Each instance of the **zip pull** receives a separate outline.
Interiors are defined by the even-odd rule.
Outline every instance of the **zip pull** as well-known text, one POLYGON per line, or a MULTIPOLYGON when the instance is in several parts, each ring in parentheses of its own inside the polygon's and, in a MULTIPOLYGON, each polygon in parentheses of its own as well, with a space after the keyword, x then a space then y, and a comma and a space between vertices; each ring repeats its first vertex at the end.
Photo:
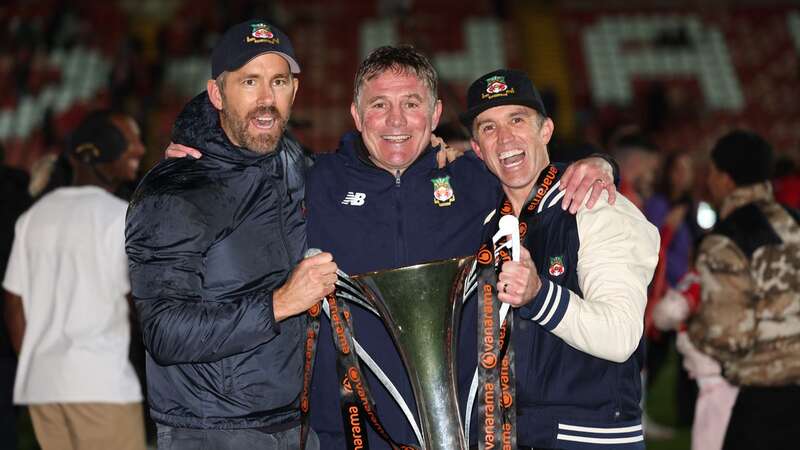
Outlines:
POLYGON ((395 179, 396 187, 399 187, 401 183, 401 173, 399 169, 397 169, 395 173, 395 179))

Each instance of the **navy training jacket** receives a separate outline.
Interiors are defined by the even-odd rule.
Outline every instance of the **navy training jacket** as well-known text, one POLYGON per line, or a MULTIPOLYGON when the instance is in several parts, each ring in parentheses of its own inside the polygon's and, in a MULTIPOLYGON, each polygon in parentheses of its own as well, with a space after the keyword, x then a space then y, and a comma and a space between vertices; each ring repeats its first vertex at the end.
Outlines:
POLYGON ((218 115, 204 92, 189 103, 176 122, 172 141, 202 150, 202 159, 185 158, 162 161, 147 174, 138 188, 127 213, 126 248, 129 259, 132 291, 147 351, 148 400, 154 421, 174 427, 226 429, 259 427, 271 432, 299 424, 298 398, 301 389, 303 365, 302 340, 307 322, 304 314, 276 323, 272 308, 272 291, 282 285, 305 250, 305 223, 300 211, 303 194, 303 156, 299 145, 284 136, 277 151, 263 156, 232 145, 220 127, 218 115))
MULTIPOLYGON (((350 274, 402 267, 430 261, 473 254, 479 246, 482 220, 496 204, 499 191, 498 181, 473 154, 469 153, 443 168, 438 170, 434 151, 430 147, 398 178, 371 163, 359 134, 354 132, 344 136, 337 153, 319 155, 307 181, 306 197, 309 246, 331 252, 340 268, 350 274), (449 206, 438 206, 434 201, 434 179, 447 177, 455 199, 449 206)), ((328 319, 323 318, 312 385, 311 412, 312 426, 319 436, 322 449, 346 449, 342 415, 339 405, 339 384, 336 373, 336 355, 328 319)), ((416 412, 413 394, 403 364, 390 336, 379 318, 357 306, 351 306, 356 338, 392 380, 411 408, 416 412)), ((415 443, 416 438, 403 413, 377 379, 367 370, 368 383, 374 396, 379 417, 391 436, 400 442, 415 443)), ((387 445, 369 428, 369 441, 371 449, 389 449, 387 445)))

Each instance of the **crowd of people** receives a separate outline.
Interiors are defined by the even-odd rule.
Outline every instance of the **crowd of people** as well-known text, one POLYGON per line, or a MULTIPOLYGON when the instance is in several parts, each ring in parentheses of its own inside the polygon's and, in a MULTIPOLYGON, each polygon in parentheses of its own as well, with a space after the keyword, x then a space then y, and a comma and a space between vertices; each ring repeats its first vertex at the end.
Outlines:
MULTIPOLYGON (((709 196, 719 212, 719 222, 709 233, 697 226, 696 154, 664 153, 633 127, 625 127, 609 141, 609 155, 595 154, 571 164, 551 162, 547 146, 557 129, 533 81, 523 72, 501 68, 477 78, 467 90, 467 107, 460 115, 471 149, 456 151, 432 138, 442 113, 437 74, 426 56, 411 46, 384 46, 368 54, 356 72, 351 110, 355 131, 344 135, 336 152, 313 157, 292 136, 287 128, 296 96, 302 96, 301 69, 288 36, 266 21, 254 19, 230 27, 214 46, 207 90, 190 101, 177 118, 167 156, 140 181, 128 204, 124 187, 138 175, 143 148, 137 122, 121 111, 90 113, 74 131, 32 207, 25 194, 4 219, 8 258, 3 280, 7 347, 3 365, 6 387, 13 378, 13 404, 27 406, 41 448, 145 448, 144 391, 148 416, 156 424, 158 449, 351 448, 355 438, 375 449, 422 444, 391 391, 375 374, 367 373, 380 425, 368 426, 363 436, 342 418, 342 369, 329 320, 323 317, 312 367, 305 360, 310 310, 336 290, 337 272, 364 273, 471 254, 491 245, 502 216, 515 215, 521 224, 522 247, 514 260, 477 258, 478 293, 466 303, 458 338, 457 385, 468 442, 483 448, 497 441, 522 449, 608 448, 643 449, 648 425, 642 416, 642 399, 675 339, 688 374, 700 387, 694 423, 693 449, 790 448, 796 437, 791 406, 800 393, 800 228, 797 210, 776 203, 770 181, 774 153, 767 142, 752 132, 737 130, 721 137, 711 152, 707 179, 709 196), (476 346, 487 306, 511 304, 512 372, 517 381, 513 405, 481 399, 473 410, 465 411, 474 372, 482 374, 476 346), (131 340, 145 345, 146 373, 137 375, 128 357, 131 340), (510 410, 516 434, 494 429, 492 411, 510 410)), ((355 305, 351 317, 357 338, 417 417, 410 380, 382 321, 355 305)), ((4 191, 24 192, 24 175, 4 177, 4 191)), ((14 420, 9 395, 1 411, 11 440, 14 420)))
MULTIPOLYGON (((611 140, 611 152, 619 161, 622 178, 620 191, 635 200, 650 222, 658 226, 660 237, 659 262, 648 290, 648 310, 645 316, 647 351, 643 374, 646 392, 663 376, 671 350, 678 350, 680 363, 674 377, 676 424, 692 426, 692 449, 781 448, 797 438, 768 413, 778 411, 781 418, 796 416, 779 402, 768 401, 770 394, 793 400, 797 394, 795 364, 798 327, 794 326, 797 295, 796 267, 797 211, 795 176, 789 171, 776 175, 775 151, 759 134, 744 130, 734 130, 720 137, 704 161, 703 155, 679 151, 663 152, 633 125, 611 140), (760 442, 742 438, 743 428, 753 427, 756 422, 782 430, 768 438, 757 432, 760 442), (752 364, 754 358, 763 372, 744 381, 727 368, 752 364), (710 202, 717 213, 716 224, 700 223, 701 202, 710 202), (770 409, 754 418, 743 411, 746 404, 749 411, 770 409), (742 234, 731 234, 731 226, 742 234), (769 254, 755 258, 753 253, 769 254)), ((644 423, 650 438, 670 438, 676 431, 647 418, 644 423)))

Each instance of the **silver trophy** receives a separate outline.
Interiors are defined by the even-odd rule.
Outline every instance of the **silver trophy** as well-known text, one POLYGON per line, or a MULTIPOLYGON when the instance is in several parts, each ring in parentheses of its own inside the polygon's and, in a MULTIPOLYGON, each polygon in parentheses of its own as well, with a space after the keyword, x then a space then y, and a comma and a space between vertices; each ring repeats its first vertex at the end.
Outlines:
MULTIPOLYGON (((424 449, 431 450, 465 450, 467 446, 458 407, 455 377, 459 318, 463 302, 465 286, 472 264, 473 256, 437 261, 408 267, 339 278, 337 297, 368 308, 380 316, 392 336, 407 370, 414 394, 421 426, 416 426, 410 413, 406 410, 424 449)), ((370 366, 373 371, 381 378, 380 369, 370 366)))

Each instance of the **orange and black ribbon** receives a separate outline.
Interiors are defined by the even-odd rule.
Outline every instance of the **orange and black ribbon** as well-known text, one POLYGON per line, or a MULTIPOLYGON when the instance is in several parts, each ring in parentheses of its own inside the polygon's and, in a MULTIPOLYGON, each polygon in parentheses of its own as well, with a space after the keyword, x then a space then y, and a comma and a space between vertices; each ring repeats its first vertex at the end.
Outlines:
POLYGON ((399 443, 392 439, 379 419, 375 404, 356 353, 353 341, 353 327, 349 307, 347 302, 339 300, 334 293, 325 298, 329 306, 333 339, 338 353, 337 362, 337 369, 340 393, 340 405, 344 425, 347 449, 351 450, 360 449, 369 449, 368 435, 366 426, 367 422, 377 434, 390 445, 393 450, 419 450, 419 446, 399 443))
MULTIPOLYGON (((476 257, 478 276, 478 390, 477 394, 478 408, 478 449, 482 450, 496 448, 516 450, 516 409, 515 400, 516 386, 514 370, 515 364, 514 351, 511 338, 513 327, 513 313, 509 313, 502 324, 498 323, 501 304, 497 298, 497 279, 504 263, 512 258, 506 248, 495 248, 493 233, 489 233, 489 237, 479 250, 476 257)), ((539 204, 554 183, 558 169, 551 165, 542 174, 537 182, 537 189, 519 215, 520 236, 523 242, 527 231, 527 221, 534 215, 539 204)), ((513 214, 513 209, 509 200, 504 198, 491 224, 495 228, 503 215, 513 214)))
POLYGON ((514 369, 514 354, 511 342, 511 331, 513 327, 513 314, 508 314, 502 324, 499 323, 500 303, 497 299, 497 276, 502 267, 503 262, 510 259, 509 253, 503 249, 494 256, 493 245, 490 241, 489 246, 485 244, 480 249, 477 257, 478 279, 478 320, 479 324, 478 343, 478 443, 479 449, 505 448, 516 449, 516 417, 514 401, 515 388, 514 369))
POLYGON ((310 428, 309 421, 311 378, 312 379, 318 335, 319 335, 320 323, 321 301, 308 310, 308 323, 306 331, 306 338, 304 344, 303 385, 300 398, 301 424, 300 450, 304 450, 307 440, 308 433, 310 428))

